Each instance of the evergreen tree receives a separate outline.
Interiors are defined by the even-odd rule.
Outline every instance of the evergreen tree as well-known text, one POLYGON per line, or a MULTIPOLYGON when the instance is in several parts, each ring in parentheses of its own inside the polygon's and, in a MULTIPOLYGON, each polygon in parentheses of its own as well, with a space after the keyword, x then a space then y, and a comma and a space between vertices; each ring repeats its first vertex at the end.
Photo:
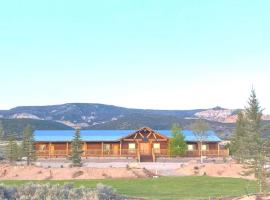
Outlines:
POLYGON ((15 142, 13 137, 10 137, 10 138, 6 147, 6 158, 10 161, 8 162, 12 163, 18 160, 19 158, 19 150, 16 140, 15 142))
POLYGON ((4 136, 3 138, 4 134, 3 127, 3 123, 1 119, 0 121, 0 159, 4 158, 5 156, 5 149, 3 140, 4 136))
POLYGON ((245 130, 247 135, 245 139, 246 149, 243 154, 245 160, 244 161, 247 171, 245 172, 247 175, 254 174, 258 182, 259 186, 260 192, 266 192, 267 190, 268 181, 267 180, 269 176, 269 166, 270 162, 269 158, 270 152, 270 142, 269 138, 263 138, 263 134, 266 128, 266 127, 262 125, 262 110, 260 106, 254 89, 252 89, 250 97, 248 103, 248 107, 245 108, 246 120, 245 130))
POLYGON ((203 152, 202 148, 203 142, 204 141, 206 140, 208 136, 208 132, 207 132, 209 128, 207 123, 201 119, 196 120, 192 125, 191 123, 191 129, 193 132, 193 133, 197 139, 199 143, 200 157, 201 163, 203 163, 203 157, 202 150, 203 152))
POLYGON ((245 141, 247 136, 246 129, 245 130, 246 123, 245 118, 243 112, 239 112, 237 116, 236 128, 232 136, 230 147, 230 152, 234 157, 237 161, 241 163, 243 160, 243 156, 246 150, 246 141, 245 141))
POLYGON ((71 146, 71 161, 72 159, 73 166, 81 166, 81 155, 83 151, 82 150, 82 143, 80 134, 80 130, 78 128, 75 132, 75 134, 72 141, 71 146))
POLYGON ((178 124, 173 124, 172 126, 171 133, 172 137, 171 137, 169 145, 170 155, 177 156, 184 155, 187 149, 187 145, 184 139, 184 135, 182 133, 182 129, 180 125, 178 124))
POLYGON ((0 120, 0 140, 3 139, 4 135, 5 135, 4 130, 3 122, 4 121, 0 120))
POLYGON ((36 154, 34 143, 34 136, 32 128, 29 124, 24 130, 23 135, 22 150, 22 154, 25 158, 26 156, 27 164, 28 165, 29 165, 34 161, 36 160, 36 154))

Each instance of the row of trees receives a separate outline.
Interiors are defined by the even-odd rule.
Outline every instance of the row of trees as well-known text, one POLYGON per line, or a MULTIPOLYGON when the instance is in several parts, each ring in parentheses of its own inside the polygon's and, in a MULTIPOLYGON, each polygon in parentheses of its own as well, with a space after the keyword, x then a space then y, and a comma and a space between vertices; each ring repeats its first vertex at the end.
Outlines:
MULTIPOLYGON (((24 129, 23 134, 23 139, 21 144, 20 145, 13 139, 15 138, 10 137, 8 143, 6 147, 6 158, 8 159, 10 163, 14 163, 16 161, 24 159, 26 160, 27 165, 29 165, 34 161, 36 160, 35 142, 34 137, 33 131, 31 126, 28 126, 24 129)), ((72 160, 74 166, 80 166, 81 164, 81 152, 82 154, 81 145, 80 130, 76 130, 74 137, 72 141, 72 144, 71 149, 72 147, 70 159, 72 160)))
POLYGON ((14 139, 13 137, 10 137, 8 143, 6 147, 6 156, 8 160, 12 163, 23 158, 25 158, 27 162, 27 165, 29 165, 36 159, 35 152, 34 141, 34 137, 33 132, 31 126, 28 126, 24 129, 23 134, 23 139, 22 144, 19 145, 14 139))

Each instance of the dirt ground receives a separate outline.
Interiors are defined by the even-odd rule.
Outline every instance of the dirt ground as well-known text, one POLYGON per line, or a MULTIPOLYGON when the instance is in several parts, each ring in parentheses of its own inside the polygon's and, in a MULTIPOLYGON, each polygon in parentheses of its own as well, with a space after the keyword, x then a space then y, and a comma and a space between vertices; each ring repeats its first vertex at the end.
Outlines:
POLYGON ((147 174, 141 169, 114 168, 88 168, 84 167, 76 168, 78 167, 70 168, 44 168, 32 166, 20 166, 0 165, 0 180, 60 180, 83 179, 95 179, 118 178, 130 178, 147 177, 147 174))
POLYGON ((243 173, 245 170, 242 165, 234 163, 235 162, 217 164, 215 163, 211 163, 199 164, 191 162, 182 165, 181 168, 177 169, 177 172, 183 175, 204 175, 216 177, 226 177, 239 178, 250 179, 254 179, 254 175, 248 176, 244 176, 243 173))
POLYGON ((16 166, 5 164, 0 164, 0 180, 61 180, 84 179, 95 179, 118 178, 138 178, 151 177, 155 175, 160 176, 188 176, 195 175, 199 176, 203 175, 219 177, 229 177, 240 178, 253 179, 253 176, 246 177, 240 174, 244 171, 243 166, 233 163, 234 162, 217 164, 218 163, 208 163, 200 164, 191 161, 186 163, 127 163, 110 163, 106 164, 96 163, 91 163, 91 166, 77 168, 63 167, 54 167, 20 166, 16 166))

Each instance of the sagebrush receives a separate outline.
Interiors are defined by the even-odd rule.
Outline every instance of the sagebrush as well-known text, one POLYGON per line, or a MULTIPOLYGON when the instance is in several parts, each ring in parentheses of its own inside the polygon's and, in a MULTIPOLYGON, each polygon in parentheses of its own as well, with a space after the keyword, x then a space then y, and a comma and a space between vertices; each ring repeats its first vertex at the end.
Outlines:
POLYGON ((0 200, 60 200, 58 199, 65 200, 79 200, 77 199, 84 200, 123 200, 128 198, 122 196, 117 194, 115 190, 111 187, 100 184, 98 184, 96 188, 86 188, 84 187, 76 188, 71 184, 60 185, 44 184, 38 184, 30 183, 25 185, 17 187, 9 187, 4 185, 0 185, 0 200))

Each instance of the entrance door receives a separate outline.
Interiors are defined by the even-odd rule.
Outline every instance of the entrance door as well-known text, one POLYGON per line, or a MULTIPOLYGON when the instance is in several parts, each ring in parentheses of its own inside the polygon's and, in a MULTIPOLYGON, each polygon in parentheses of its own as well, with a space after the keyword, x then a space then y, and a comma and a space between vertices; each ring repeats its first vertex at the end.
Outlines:
POLYGON ((151 155, 150 147, 150 143, 140 143, 140 154, 143 155, 151 155))
POLYGON ((113 147, 113 155, 118 155, 119 153, 119 145, 118 144, 114 144, 113 147))

